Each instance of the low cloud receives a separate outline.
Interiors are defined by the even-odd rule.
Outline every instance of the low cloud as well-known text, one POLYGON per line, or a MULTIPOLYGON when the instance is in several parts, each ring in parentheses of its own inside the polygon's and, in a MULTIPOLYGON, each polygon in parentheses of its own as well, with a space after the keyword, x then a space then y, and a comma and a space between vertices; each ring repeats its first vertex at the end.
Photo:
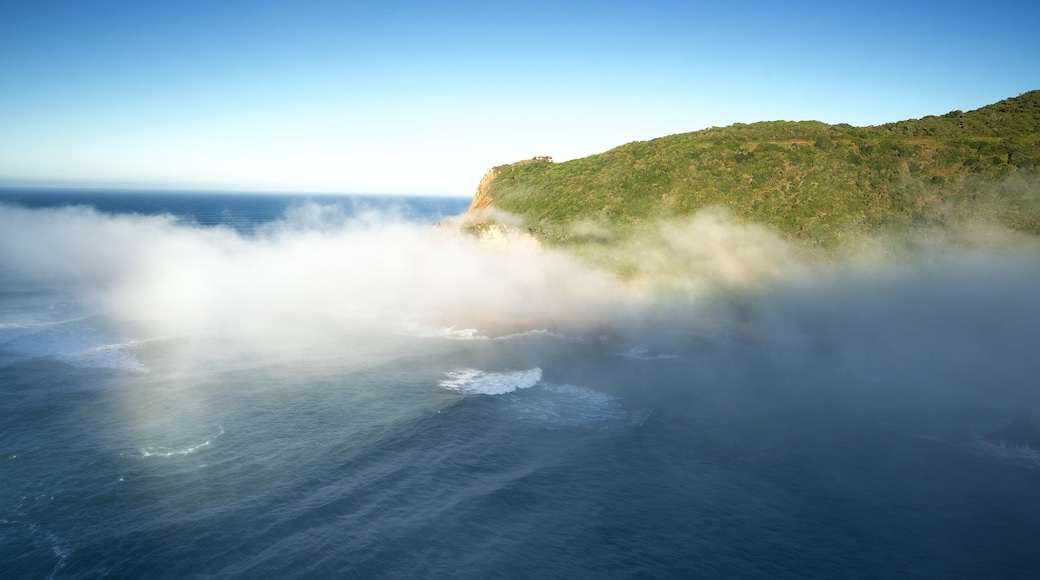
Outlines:
POLYGON ((760 226, 741 222, 721 212, 706 212, 686 221, 664 224, 649 235, 602 249, 619 261, 636 265, 638 272, 625 280, 563 253, 510 243, 489 244, 446 228, 434 228, 364 211, 349 216, 332 208, 310 205, 248 237, 225 228, 207 228, 179 222, 170 216, 107 216, 82 207, 34 210, 8 206, 0 208, 0 267, 6 291, 46 284, 74 287, 88 309, 144 338, 211 336, 227 338, 245 349, 324 346, 345 335, 411 328, 473 328, 488 335, 539 329, 634 336, 644 344, 665 343, 682 333, 766 344, 770 349, 865 371, 973 381, 980 388, 1018 393, 1037 402, 1035 353, 1040 347, 1040 250, 1035 239, 986 224, 967 224, 955 232, 927 231, 900 239, 866 239, 842 255, 819 255, 760 226))
POLYGON ((311 204, 296 211, 284 221, 264 227, 253 237, 244 237, 227 228, 206 228, 180 223, 170 217, 108 216, 80 207, 40 210, 5 207, 0 211, 0 259, 8 283, 40 282, 85 285, 84 299, 113 319, 152 336, 213 335, 255 340, 258 345, 286 340, 320 342, 339 332, 388 327, 419 319, 430 324, 505 327, 514 321, 536 326, 595 319, 599 313, 618 309, 626 290, 606 274, 582 267, 562 254, 531 251, 531 247, 509 244, 487 244, 449 230, 410 223, 366 211, 349 218, 332 209, 311 204))

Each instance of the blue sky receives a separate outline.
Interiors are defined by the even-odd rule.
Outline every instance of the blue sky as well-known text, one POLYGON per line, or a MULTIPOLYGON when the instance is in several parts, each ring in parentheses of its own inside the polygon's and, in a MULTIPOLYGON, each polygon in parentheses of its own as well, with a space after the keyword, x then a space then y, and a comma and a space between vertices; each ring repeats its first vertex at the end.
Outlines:
POLYGON ((978 107, 1040 87, 1040 2, 877 2, 847 6, 830 2, 580 2, 487 4, 475 2, 183 1, 175 2, 0 0, 0 184, 154 187, 323 192, 471 195, 486 167, 549 154, 559 161, 586 156, 628 142, 739 122, 810 119, 866 125, 978 107))

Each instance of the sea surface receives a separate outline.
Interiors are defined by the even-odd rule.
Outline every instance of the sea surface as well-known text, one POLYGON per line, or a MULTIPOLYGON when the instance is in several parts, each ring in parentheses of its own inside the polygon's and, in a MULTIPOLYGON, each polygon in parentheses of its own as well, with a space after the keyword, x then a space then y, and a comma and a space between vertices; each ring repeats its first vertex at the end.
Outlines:
MULTIPOLYGON (((837 274, 720 283, 698 292, 632 290, 546 249, 485 243, 433 225, 466 209, 469 199, 5 190, 0 193, 0 576, 7 578, 1039 578, 1040 569, 1040 451, 992 435, 1040 404, 1040 311, 1035 290, 1040 271, 1036 254, 1000 253, 905 262, 897 267, 851 266, 837 274)), ((704 257, 683 262, 691 271, 707 267, 704 257)))

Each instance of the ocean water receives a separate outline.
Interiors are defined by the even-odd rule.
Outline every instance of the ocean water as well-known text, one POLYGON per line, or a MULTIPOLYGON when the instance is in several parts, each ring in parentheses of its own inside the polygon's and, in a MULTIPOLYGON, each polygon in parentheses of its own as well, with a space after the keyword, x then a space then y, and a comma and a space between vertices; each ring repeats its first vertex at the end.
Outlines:
POLYGON ((0 573, 4 578, 199 577, 300 578, 607 578, 1037 578, 1040 570, 1040 450, 998 435, 1040 416, 1040 303, 1035 296, 1040 254, 1017 243, 972 253, 937 250, 926 255, 813 266, 790 257, 775 274, 777 241, 763 261, 727 236, 747 231, 721 222, 725 237, 692 226, 672 248, 682 268, 679 282, 635 288, 548 250, 481 242, 433 225, 466 209, 466 199, 265 196, 140 193, 4 191, 0 204, 0 573))

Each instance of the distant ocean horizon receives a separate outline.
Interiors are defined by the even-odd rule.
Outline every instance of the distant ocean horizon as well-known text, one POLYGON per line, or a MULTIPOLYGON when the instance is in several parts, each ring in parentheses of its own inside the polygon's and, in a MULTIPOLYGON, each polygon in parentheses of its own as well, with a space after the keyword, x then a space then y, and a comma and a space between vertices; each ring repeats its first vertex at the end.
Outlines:
POLYGON ((239 228, 252 228, 259 224, 271 222, 284 217, 288 209, 309 202, 377 211, 397 211, 405 219, 434 222, 463 213, 472 199, 463 197, 390 194, 322 194, 282 192, 216 191, 188 190, 92 188, 0 187, 0 202, 31 208, 43 208, 76 205, 90 206, 103 213, 155 215, 166 214, 193 220, 200 225, 208 226, 223 225, 239 228))
POLYGON ((659 286, 629 284, 556 250, 479 241, 433 224, 466 211, 468 198, 0 189, 0 576, 7 578, 936 578, 1035 579, 1040 565, 1040 451, 992 437, 1037 406, 1040 263, 1033 248, 929 254, 903 262, 801 263, 783 242, 716 219, 672 231, 668 246, 640 248, 643 258, 676 264, 659 286))

